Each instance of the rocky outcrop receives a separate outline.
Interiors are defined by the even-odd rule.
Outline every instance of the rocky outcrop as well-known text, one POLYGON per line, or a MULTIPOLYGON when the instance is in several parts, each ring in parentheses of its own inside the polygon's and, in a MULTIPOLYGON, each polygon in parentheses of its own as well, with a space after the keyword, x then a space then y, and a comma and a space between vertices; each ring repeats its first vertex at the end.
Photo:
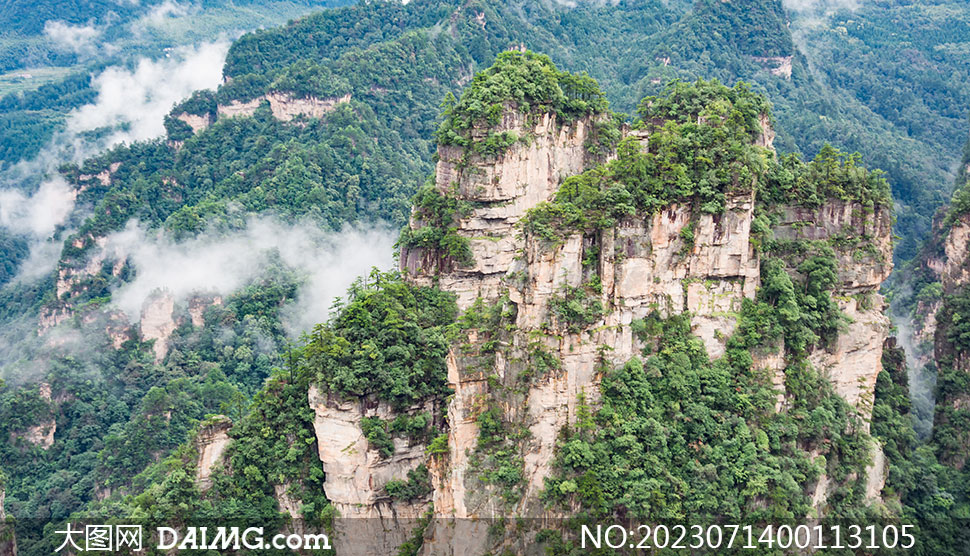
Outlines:
POLYGON ((791 80, 792 70, 793 56, 761 57, 753 56, 752 59, 759 64, 772 75, 782 77, 788 80, 791 80))
POLYGON ((186 308, 184 299, 177 305, 176 300, 166 289, 154 293, 146 300, 143 306, 140 319, 140 326, 141 336, 144 341, 154 340, 153 350, 155 354, 156 362, 161 362, 168 353, 170 335, 187 319, 196 327, 204 326, 204 313, 208 307, 222 304, 222 296, 211 294, 197 293, 188 298, 186 308))
POLYGON ((970 214, 965 214, 956 218, 949 230, 943 243, 944 257, 939 272, 940 280, 946 293, 954 292, 970 282, 970 265, 967 264, 970 259, 970 221, 970 214))
POLYGON ((198 327, 204 326, 204 314, 206 309, 211 306, 218 305, 222 305, 222 297, 218 295, 204 295, 198 294, 189 299, 188 306, 188 311, 189 317, 193 326, 198 327))
POLYGON ((197 133, 205 129, 213 123, 213 117, 209 114, 200 115, 183 112, 175 116, 175 117, 188 125, 192 128, 193 133, 197 133))
MULTIPOLYGON (((434 185, 442 195, 458 197, 469 209, 460 215, 456 230, 472 253, 468 263, 452 261, 432 248, 404 246, 399 259, 402 272, 416 285, 433 285, 455 294, 460 312, 476 306, 511 307, 503 331, 467 329, 446 358, 449 385, 454 391, 447 403, 448 454, 430 459, 433 511, 437 518, 458 518, 449 525, 434 521, 425 535, 425 553, 455 552, 456 526, 462 519, 508 516, 551 517, 538 498, 551 471, 557 435, 575 419, 582 404, 596 405, 601 371, 625 362, 642 350, 630 324, 655 312, 668 316, 689 312, 693 329, 713 359, 722 355, 737 323, 743 301, 754 297, 760 284, 761 240, 753 238, 756 182, 749 188, 736 186, 727 194, 722 214, 708 214, 686 205, 672 204, 648 216, 627 218, 606 229, 568 234, 554 244, 521 231, 520 223, 530 209, 552 199, 563 180, 604 160, 587 151, 596 116, 561 123, 554 114, 522 114, 508 104, 493 129, 473 129, 471 141, 485 140, 489 133, 512 132, 529 140, 516 142, 503 153, 489 156, 454 146, 440 145, 434 185), (511 500, 481 478, 478 417, 489 407, 498 407, 512 428, 504 442, 518 442, 522 457, 522 492, 511 500), (577 328, 559 322, 553 307, 570 288, 582 288, 595 278, 599 288, 594 300, 605 309, 596 321, 577 328), (536 376, 530 357, 544 353, 557 362, 536 376), (481 350, 486 339, 498 347, 487 355, 481 350)), ((834 200, 815 208, 773 207, 775 240, 818 240, 834 246, 839 262, 839 282, 833 294, 848 319, 847 330, 831 345, 811 353, 811 360, 867 422, 871 412, 872 394, 889 325, 878 288, 891 269, 890 209, 834 200)), ((391 418, 390 409, 371 399, 345 401, 312 388, 308 400, 316 415, 314 426, 325 471, 327 496, 343 517, 370 517, 388 532, 397 519, 417 517, 427 506, 427 499, 414 503, 391 502, 381 487, 427 460, 423 447, 396 439, 392 456, 383 457, 369 446, 361 424, 363 417, 391 418)), ((754 353, 755 366, 769 371, 779 392, 776 409, 785 410, 785 349, 781 343, 754 353)), ((867 474, 867 497, 877 500, 887 469, 879 447, 873 445, 873 462, 867 474)), ((401 539, 382 533, 367 536, 367 550, 386 552, 401 539)), ((816 486, 815 507, 821 512, 832 484, 825 476, 816 486)), ((766 116, 755 144, 770 149, 775 135, 766 116)), ((416 209, 409 224, 413 230, 429 224, 416 209)), ((626 129, 646 149, 648 132, 626 129)), ((465 546, 471 554, 485 547, 465 546)))
MULTIPOLYGON (((945 215, 942 211, 934 225, 934 239, 924 248, 923 263, 923 281, 929 283, 926 288, 935 288, 916 307, 912 338, 917 347, 915 386, 926 388, 926 384, 919 384, 921 370, 919 364, 930 359, 935 362, 936 375, 931 383, 936 396, 932 429, 933 436, 941 435, 944 440, 936 443, 940 462, 961 470, 966 464, 970 450, 970 434, 957 424, 963 422, 970 413, 970 393, 963 375, 970 372, 970 359, 965 346, 961 345, 953 329, 966 315, 960 302, 970 284, 970 213, 945 215), (932 351, 919 349, 931 342, 932 351)), ((966 177, 961 177, 957 187, 965 187, 966 177)))
POLYGON ((889 334, 890 324, 879 288, 892 271, 891 213, 888 207, 867 207, 855 202, 832 200, 817 208, 784 207, 777 211, 778 224, 773 227, 774 238, 782 240, 824 240, 834 249, 838 259, 838 284, 832 293, 842 311, 848 318, 847 328, 840 334, 833 345, 815 350, 810 357, 811 363, 826 374, 835 386, 837 392, 859 411, 867 423, 871 415, 875 381, 882 368, 882 345, 889 334))
POLYGON ((88 186, 92 180, 97 179, 98 183, 105 187, 112 185, 112 175, 117 172, 121 165, 121 162, 114 162, 107 168, 96 174, 78 174, 78 181, 80 185, 79 191, 83 191, 88 186))
POLYGON ((107 242, 107 237, 95 237, 91 234, 81 237, 76 237, 72 242, 72 247, 91 251, 82 264, 62 265, 59 269, 56 284, 57 299, 65 300, 86 287, 84 283, 88 279, 96 277, 101 273, 106 261, 112 264, 110 270, 112 276, 119 276, 125 263, 125 257, 113 257, 106 248, 107 242))
POLYGON ((163 360, 168 351, 168 339, 178 326, 174 317, 175 299, 166 291, 161 291, 146 300, 143 306, 140 319, 141 336, 144 341, 154 341, 153 348, 156 363, 163 360))
MULTIPOLYGON (((735 328, 743 299, 753 298, 760 284, 760 255, 750 229, 754 218, 754 188, 729 193, 723 214, 711 215, 675 203, 645 218, 628 219, 592 234, 575 233, 554 246, 519 232, 518 223, 529 209, 552 197, 564 177, 581 172, 593 162, 583 148, 593 118, 562 125, 551 115, 530 118, 507 109, 494 132, 511 131, 533 138, 529 144, 515 144, 505 154, 489 158, 451 146, 440 146, 435 185, 443 195, 456 195, 472 207, 456 227, 470 245, 473 262, 465 266, 443 263, 435 252, 404 247, 400 259, 402 270, 417 284, 432 284, 456 294, 460 311, 482 298, 486 306, 498 303, 504 294, 515 307, 514 333, 489 369, 482 370, 475 359, 456 351, 448 359, 448 379, 455 392, 448 406, 449 461, 433 468, 435 514, 460 518, 497 516, 508 513, 475 475, 473 453, 478 434, 476 419, 490 391, 488 374, 503 382, 519 373, 518 362, 527 342, 537 343, 559 360, 560 367, 533 381, 521 399, 502 404, 505 412, 529 430, 524 453, 524 494, 511 513, 528 516, 544 515, 536 499, 549 473, 557 435, 575 416, 578 398, 596 402, 600 367, 621 364, 640 351, 629 324, 657 310, 663 315, 690 313, 693 329, 713 359, 724 353, 726 341, 735 328), (567 287, 581 287, 594 274, 600 279, 605 316, 577 333, 556 327, 550 304, 567 287), (589 267, 591 252, 597 264, 589 267)), ((839 284, 833 293, 850 322, 833 346, 813 352, 811 361, 829 377, 836 389, 868 421, 876 377, 881 369, 882 346, 890 327, 877 289, 891 270, 891 210, 835 200, 816 208, 777 207, 774 237, 783 240, 822 240, 835 246, 839 262, 839 284)), ((782 345, 755 355, 756 366, 770 370, 779 389, 778 409, 784 409, 784 350, 782 345)), ((874 445, 874 462, 867 490, 876 497, 884 479, 881 451, 874 445)), ((767 116, 756 144, 770 149, 774 137, 767 116)), ((818 484, 817 508, 824 504, 830 481, 824 480, 818 484)), ((418 212, 413 214, 412 229, 424 225, 418 212)), ((645 147, 648 136, 643 132, 632 132, 645 147)))
MULTIPOLYGON (((496 356, 493 367, 483 372, 468 357, 456 352, 448 359, 449 381, 455 392, 448 407, 450 460, 434 469, 435 514, 461 518, 497 516, 507 512, 475 477, 472 455, 478 434, 476 418, 490 389, 486 373, 504 380, 517 374, 516 363, 528 337, 559 359, 561 367, 532 382, 518 408, 512 402, 502 408, 529 430, 524 455, 524 496, 512 511, 517 515, 543 515, 536 500, 550 471, 556 436, 575 416, 578 398, 596 401, 600 365, 621 364, 640 351, 629 324, 657 310, 663 315, 690 313, 694 331, 714 359, 725 352, 725 342, 735 328, 742 301, 753 297, 760 283, 760 255, 752 236, 754 189, 729 194, 722 215, 702 214, 688 206, 671 205, 644 219, 629 219, 593 234, 575 233, 554 246, 519 233, 517 225, 527 210, 552 197, 563 177, 581 172, 592 162, 583 148, 590 119, 561 126, 551 114, 532 119, 506 110, 497 131, 514 131, 533 138, 529 145, 515 144, 504 154, 490 159, 448 145, 440 148, 435 182, 441 193, 455 195, 473 207, 458 223, 458 233, 468 239, 474 263, 450 267, 428 250, 404 248, 400 260, 403 271, 417 284, 432 284, 455 293, 462 311, 481 298, 488 305, 498 303, 504 294, 515 307, 514 336, 508 341, 507 356, 496 356), (593 273, 600 279, 605 316, 579 333, 556 329, 550 305, 565 287, 580 287, 593 273), (588 266, 590 252, 596 255, 595 269, 588 266)), ((812 354, 812 362, 830 377, 838 392, 867 419, 871 412, 872 394, 889 325, 878 288, 891 269, 890 211, 885 208, 867 208, 858 203, 831 201, 817 208, 779 207, 773 234, 780 240, 822 240, 836 245, 840 265, 839 284, 834 294, 851 322, 835 344, 812 354)), ((784 351, 781 345, 756 356, 756 366, 771 370, 779 390, 778 409, 784 409, 784 351)), ((868 492, 879 493, 884 477, 877 446, 868 492)), ((763 131, 756 143, 770 149, 774 135, 766 118, 762 118, 763 131)), ((817 506, 824 504, 829 482, 823 479, 818 486, 817 506)), ((410 223, 414 229, 423 225, 417 212, 410 223)), ((635 131, 644 145, 649 137, 635 131)))
POLYGON ((214 465, 221 461, 222 454, 230 441, 229 432, 233 426, 230 419, 222 414, 208 419, 200 428, 195 440, 198 457, 196 468, 196 482, 201 491, 207 489, 212 485, 211 476, 214 465))
POLYGON ((265 98, 258 97, 248 101, 234 100, 227 104, 223 105, 218 105, 217 112, 219 118, 225 117, 252 116, 265 98))
MULTIPOLYGON (((326 495, 342 519, 336 521, 335 528, 341 554, 392 554, 407 539, 409 529, 427 508, 428 499, 404 501, 392 499, 383 488, 389 481, 406 479, 407 474, 426 460, 424 443, 393 437, 393 452, 389 455, 383 454, 367 441, 361 423, 363 417, 373 417, 389 420, 398 414, 385 404, 374 400, 342 400, 311 385, 308 396, 309 405, 315 412, 314 426, 320 457, 326 476, 324 487, 326 495)), ((435 412, 429 401, 429 406, 412 408, 410 413, 435 412)))
POLYGON ((26 429, 24 435, 24 439, 31 444, 47 450, 53 445, 54 439, 54 435, 56 431, 56 420, 52 417, 26 429))
POLYGON ((301 116, 309 118, 319 118, 334 110, 338 104, 350 102, 351 98, 350 94, 339 97, 321 99, 313 96, 299 98, 286 93, 274 91, 246 102, 234 101, 225 105, 218 105, 218 117, 252 116, 264 101, 268 102, 273 115, 276 119, 287 122, 301 116))
POLYGON ((57 429, 55 416, 53 411, 52 400, 52 393, 50 384, 41 382, 38 386, 38 397, 47 404, 47 409, 44 411, 35 424, 28 427, 20 433, 11 432, 11 440, 18 436, 28 443, 45 450, 50 448, 54 442, 54 436, 57 429))

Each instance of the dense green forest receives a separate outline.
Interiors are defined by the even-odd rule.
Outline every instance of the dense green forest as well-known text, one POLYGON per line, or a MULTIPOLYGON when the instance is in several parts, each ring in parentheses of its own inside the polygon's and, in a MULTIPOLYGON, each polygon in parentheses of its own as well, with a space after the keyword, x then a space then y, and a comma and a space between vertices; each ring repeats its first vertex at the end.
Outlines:
MULTIPOLYGON (((832 197, 896 207, 897 259, 913 258, 937 208, 950 197, 952 167, 960 156, 970 98, 964 53, 968 10, 953 2, 893 2, 832 14, 822 25, 804 27, 776 1, 744 6, 720 1, 583 3, 570 7, 544 3, 416 0, 359 3, 245 35, 231 45, 218 90, 198 93, 172 109, 163 139, 124 145, 60 169, 80 190, 76 210, 51 240, 64 246, 55 272, 85 268, 100 239, 133 221, 176 240, 240 230, 252 215, 271 214, 289 222, 305 219, 328 231, 377 220, 404 226, 413 202, 443 225, 424 237, 402 236, 402 244, 439 246, 459 257, 467 254, 446 226, 461 207, 423 185, 433 170, 436 143, 467 146, 493 156, 522 138, 497 135, 477 144, 468 133, 475 122, 493 122, 505 100, 568 119, 615 109, 604 122, 599 148, 618 158, 565 181, 554 200, 530 213, 524 229, 554 243, 567 231, 599 229, 634 214, 645 215, 676 201, 695 203, 711 215, 723 211, 725 194, 734 184, 762 180, 761 204, 795 202, 813 207, 832 197), (263 97, 271 92, 298 98, 350 98, 322 116, 280 120, 263 97), (751 144, 762 111, 774 114, 778 158, 751 144), (648 153, 616 140, 623 122, 652 131, 648 153), (249 116, 217 117, 219 107, 257 99, 259 104, 249 116), (771 58, 791 56, 791 76, 771 74, 771 58), (177 117, 185 112, 211 119, 197 132, 177 117), (730 115, 723 127, 695 123, 730 115), (502 52, 521 45, 542 55, 502 52), (108 171, 108 184, 92 177, 108 171)), ((24 236, 0 234, 0 323, 10 329, 34 326, 43 311, 69 309, 76 315, 65 325, 95 348, 81 353, 38 346, 3 371, 39 368, 30 380, 0 382, 0 450, 8 514, 56 521, 85 512, 107 517, 210 520, 225 515, 283 521, 274 502, 274 485, 290 484, 303 502, 303 516, 324 529, 335 516, 324 496, 306 394, 312 382, 344 395, 373 395, 401 409, 414 401, 448 397, 442 359, 457 330, 481 326, 479 314, 456 315, 453 300, 436 289, 412 287, 395 274, 375 273, 354 285, 330 318, 294 345, 281 324, 281 310, 295 303, 303 277, 281 263, 205 312, 201 326, 182 320, 162 361, 155 361, 151 344, 132 337, 113 350, 103 309, 128 274, 105 264, 58 296, 53 274, 36 283, 10 282, 30 249, 24 236), (231 472, 217 473, 209 495, 193 484, 193 435, 217 413, 232 419, 231 472), (47 449, 25 440, 28 428, 56 421, 55 443, 47 449)), ((690 335, 688 318, 649 318, 633 324, 647 350, 618 369, 604 369, 603 402, 562 439, 544 500, 580 508, 589 519, 602 519, 631 504, 644 509, 639 518, 679 518, 692 514, 738 516, 757 501, 766 517, 804 516, 811 503, 797 487, 825 473, 843 483, 831 503, 841 516, 868 517, 856 471, 866 465, 866 438, 826 381, 806 365, 791 365, 788 388, 799 402, 789 414, 773 412, 773 393, 750 369, 749 349, 782 338, 793 360, 837 331, 840 317, 832 299, 834 254, 814 245, 793 265, 788 252, 766 241, 761 290, 744 312, 727 357, 711 360, 690 335), (687 438, 704 438, 710 449, 699 455, 683 451, 687 438), (821 462, 805 456, 803 450, 833 441, 821 462)), ((925 446, 912 429, 904 363, 889 349, 877 386, 871 435, 886 444, 893 509, 922 529, 921 554, 937 554, 966 542, 955 518, 968 516, 970 480, 956 468, 967 425, 959 414, 925 446)), ((92 101, 91 74, 106 66, 94 61, 62 81, 0 98, 0 166, 39 154, 71 110, 92 101)), ((0 62, 26 55, 46 64, 80 63, 37 47, 38 19, 20 4, 5 13, 0 62)), ((448 452, 440 439, 443 415, 429 415, 367 425, 367 442, 386 448, 397 436, 430 438, 429 460, 448 452)), ((564 292, 557 315, 580 329, 603 309, 585 303, 588 291, 564 292)), ((508 455, 500 416, 482 413, 480 451, 508 455)), ((29 521, 19 534, 22 554, 50 553, 42 521, 29 521)), ((136 7, 90 3, 56 17, 78 24, 136 7)), ((487 477, 515 498, 520 464, 508 457, 487 477)), ((427 478, 418 473, 388 486, 389 495, 406 499, 427 494, 427 478)), ((957 392, 965 379, 944 362, 942 385, 957 392)), ((966 334, 956 317, 950 342, 958 359, 966 334)), ((950 315, 970 313, 965 296, 956 295, 950 315)), ((958 192, 958 211, 970 205, 958 192)))
MULTIPOLYGON (((730 2, 702 1, 695 4, 624 1, 608 6, 585 2, 569 9, 540 3, 463 3, 464 13, 482 13, 485 25, 461 16, 450 23, 458 34, 457 54, 466 57, 465 75, 509 45, 521 43, 535 51, 552 54, 556 63, 571 71, 585 70, 601 83, 615 110, 632 113, 641 97, 657 93, 670 78, 718 78, 726 84, 743 78, 771 99, 776 117, 779 149, 812 158, 826 142, 849 151, 857 151, 888 173, 897 201, 898 261, 914 257, 920 239, 928 236, 933 212, 948 198, 952 171, 965 135, 965 108, 970 101, 961 48, 970 16, 964 4, 952 2, 890 2, 832 14, 824 23, 783 10, 779 2, 757 2, 740 9, 730 2), (776 63, 763 59, 792 56, 790 77, 768 72, 776 63)), ((365 49, 419 29, 432 29, 455 9, 455 1, 423 0, 409 3, 365 4, 303 18, 288 25, 246 35, 232 45, 223 74, 234 79, 221 98, 253 98, 269 86, 306 95, 336 90, 311 75, 352 49, 365 49)), ((1 100, 0 151, 6 164, 35 155, 63 120, 64 112, 89 100, 88 69, 32 94, 19 93, 1 100)), ((395 106, 413 101, 389 87, 384 102, 395 106)), ((91 5, 79 21, 100 16, 102 7, 91 5)), ((435 114, 429 110, 415 119, 430 121, 435 114)), ((12 19, 34 20, 14 9, 12 19)), ((436 106, 439 96, 428 98, 428 106, 436 106)), ((390 115, 373 104, 379 117, 390 115)), ((354 70, 341 77, 353 78, 354 70)))

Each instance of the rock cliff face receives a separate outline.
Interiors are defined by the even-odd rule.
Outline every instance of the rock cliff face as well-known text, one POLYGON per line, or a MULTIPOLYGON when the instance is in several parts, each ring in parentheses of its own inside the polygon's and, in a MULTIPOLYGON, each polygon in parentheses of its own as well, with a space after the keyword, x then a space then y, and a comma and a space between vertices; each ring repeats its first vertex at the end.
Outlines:
MULTIPOLYGON (((35 424, 28 427, 23 432, 19 434, 24 440, 32 445, 46 450, 52 446, 54 442, 54 436, 57 429, 56 420, 52 403, 52 393, 51 386, 47 383, 40 383, 38 387, 38 397, 47 404, 47 409, 42 417, 35 424)), ((19 435, 12 432, 11 437, 19 435)))
POLYGON ((970 359, 967 355, 965 346, 957 345, 953 329, 961 319, 966 319, 966 312, 960 302, 970 285, 970 213, 951 217, 947 227, 940 221, 935 228, 935 243, 931 245, 934 254, 925 259, 926 269, 937 290, 938 297, 921 301, 915 312, 914 340, 919 341, 919 348, 929 344, 933 348, 917 352, 918 358, 935 360, 937 373, 936 402, 933 424, 933 437, 945 439, 938 443, 945 446, 939 454, 942 461, 960 470, 966 465, 970 436, 958 425, 970 412, 970 393, 965 385, 965 374, 970 373, 970 359))
POLYGON ((871 414, 876 377, 882 369, 882 346, 889 333, 890 323, 885 313, 885 303, 878 290, 892 270, 891 213, 885 208, 867 209, 856 202, 831 201, 817 209, 785 207, 779 210, 780 218, 773 230, 776 239, 787 240, 805 239, 826 241, 835 249, 838 260, 839 283, 832 294, 849 320, 847 327, 829 349, 817 349, 810 356, 811 363, 826 374, 842 397, 859 410, 867 422, 871 414))
POLYGON ((154 341, 153 347, 156 362, 162 361, 167 353, 168 349, 168 339, 178 326, 174 317, 175 299, 167 292, 160 292, 146 300, 141 313, 140 327, 142 336, 145 341, 154 341))
POLYGON ((6 516, 4 507, 5 493, 4 483, 0 482, 0 554, 7 556, 17 556, 17 548, 14 524, 6 522, 6 516))
POLYGON ((772 75, 782 77, 790 81, 792 73, 793 56, 763 57, 753 56, 752 59, 758 63, 772 75))
MULTIPOLYGON (((234 101, 226 105, 218 105, 218 117, 251 116, 264 100, 269 102, 272 113, 275 118, 282 121, 290 121, 299 116, 305 116, 311 118, 318 118, 332 111, 338 104, 348 102, 352 99, 350 93, 342 97, 321 99, 315 97, 297 98, 285 93, 277 92, 272 92, 262 96, 246 102, 234 101)), ((187 122, 196 130, 196 126, 191 122, 187 122)))
MULTIPOLYGON (((336 523, 337 537, 354 539, 341 545, 341 554, 392 554, 407 538, 409 526, 427 510, 428 497, 411 500, 396 500, 387 494, 384 487, 389 481, 401 479, 425 461, 425 444, 394 437, 391 454, 383 454, 367 440, 362 425, 362 417, 393 419, 394 413, 386 404, 373 401, 345 401, 311 386, 308 396, 310 405, 315 413, 314 425, 320 457, 326 476, 324 487, 326 495, 342 519, 336 523)), ((412 408, 412 413, 428 412, 433 415, 435 408, 430 406, 412 408)))
POLYGON ((970 214, 965 214, 956 219, 946 236, 944 243, 944 259, 939 262, 939 277, 946 293, 951 293, 970 282, 970 267, 967 263, 970 258, 970 220, 970 214))
MULTIPOLYGON (((529 209, 552 198, 562 180, 600 162, 586 151, 596 116, 563 124, 552 114, 528 117, 507 108, 494 132, 512 131, 531 140, 514 144, 502 155, 487 157, 452 146, 440 146, 435 185, 442 194, 456 196, 471 208, 459 218, 457 233, 467 240, 472 256, 469 265, 449 261, 432 249, 404 247, 400 257, 401 269, 414 284, 436 286, 456 294, 460 312, 482 303, 487 307, 509 307, 509 333, 495 337, 495 331, 468 330, 466 343, 454 346, 447 360, 449 382, 454 391, 447 405, 448 453, 431 461, 434 516, 451 518, 517 516, 548 517, 538 497, 551 470, 557 436, 566 424, 574 422, 580 401, 596 404, 601 370, 624 363, 642 350, 630 324, 658 310, 664 317, 689 312, 693 329, 713 359, 725 353, 725 342, 735 329, 743 300, 753 298, 760 284, 761 253, 751 231, 756 209, 755 189, 728 194, 723 214, 706 214, 690 206, 672 204, 645 218, 628 218, 595 233, 573 233, 555 246, 522 232, 518 225, 529 209), (522 428, 514 435, 522 454, 523 490, 509 505, 496 487, 481 479, 476 445, 479 438, 478 418, 488 404, 497 404, 512 423, 522 428), (566 288, 583 286, 594 275, 600 279, 603 316, 578 330, 558 324, 552 306, 566 288), (531 359, 539 351, 559 362, 541 376, 530 376, 526 387, 512 388, 532 368, 531 359), (504 348, 485 357, 484 342, 498 339, 504 348)), ((833 244, 839 260, 839 283, 834 294, 850 322, 833 347, 814 351, 810 361, 825 372, 837 390, 867 420, 871 413, 872 391, 881 366, 882 346, 889 329, 878 288, 891 269, 890 211, 842 201, 831 201, 816 209, 774 207, 774 236, 781 240, 816 240, 833 244)), ((379 463, 361 450, 360 418, 366 411, 357 404, 341 405, 312 391, 311 402, 317 413, 316 427, 322 460, 327 468, 327 496, 356 515, 387 515, 374 489, 394 464, 397 478, 417 463, 419 454, 397 447, 391 462, 379 463)), ((457 554, 454 531, 436 524, 426 535, 426 551, 457 554)), ((783 345, 760 355, 755 364, 775 371, 775 385, 784 385, 783 345)), ((877 498, 885 477, 881 452, 874 446, 874 464, 866 487, 870 495, 877 498)), ((816 490, 817 508, 823 505, 831 482, 823 478, 816 490)), ((759 144, 770 149, 773 134, 764 117, 759 144)), ((419 212, 412 214, 412 230, 426 225, 419 212)), ((647 149, 645 132, 628 131, 647 149)), ((780 391, 778 408, 784 408, 784 393, 780 391)))
POLYGON ((196 448, 198 452, 198 460, 196 468, 196 481, 200 489, 205 490, 211 486, 211 475, 213 467, 221 458, 224 450, 230 441, 228 434, 232 427, 232 423, 227 417, 220 415, 210 419, 200 429, 196 436, 196 448))

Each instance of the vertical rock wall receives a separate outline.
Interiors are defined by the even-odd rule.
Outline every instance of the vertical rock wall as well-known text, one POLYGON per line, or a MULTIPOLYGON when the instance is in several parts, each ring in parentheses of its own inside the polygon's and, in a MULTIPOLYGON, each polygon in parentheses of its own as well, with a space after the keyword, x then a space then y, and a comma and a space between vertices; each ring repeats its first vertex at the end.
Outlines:
MULTIPOLYGON (((585 151, 594 117, 563 125, 551 114, 531 118, 507 109, 496 131, 513 131, 532 140, 515 144, 504 154, 489 158, 452 146, 440 146, 435 185, 443 194, 456 196, 473 207, 458 223, 458 233, 469 241, 474 261, 466 266, 447 262, 433 250, 404 247, 400 257, 401 270, 417 285, 435 285, 457 295, 459 310, 468 310, 480 299, 487 308, 508 302, 513 307, 507 332, 497 338, 502 348, 485 358, 480 348, 490 332, 470 330, 465 344, 453 348, 447 360, 449 384, 454 390, 447 407, 449 455, 432 460, 433 504, 435 517, 481 518, 505 516, 549 517, 538 498, 554 459, 555 442, 562 427, 575 419, 580 397, 595 405, 601 370, 624 363, 641 350, 629 325, 657 310, 664 316, 690 312, 693 329, 713 359, 724 353, 726 340, 734 331, 743 299, 753 298, 760 284, 760 254, 751 234, 755 208, 754 188, 729 194, 723 214, 711 215, 675 203, 646 218, 629 218, 595 233, 574 233, 555 246, 522 234, 517 225, 529 209, 552 198, 562 180, 599 162, 585 151), (509 421, 521 427, 523 491, 510 506, 495 486, 482 482, 475 453, 479 435, 477 418, 487 406, 497 404, 509 421), (604 316, 578 331, 557 323, 550 305, 565 287, 580 287, 594 275, 601 279, 604 316), (559 363, 557 367, 522 384, 521 377, 530 371, 530 352, 549 352, 559 363), (681 232, 692 226, 692 242, 681 232)), ((868 209, 856 203, 833 201, 813 210, 777 206, 776 238, 831 241, 848 236, 856 247, 836 250, 840 265, 839 284, 834 294, 851 321, 834 346, 812 353, 812 360, 834 383, 837 391, 867 419, 870 415, 872 389, 881 366, 881 350, 889 328, 878 287, 891 270, 890 210, 868 209), (860 241, 872 245, 860 250, 860 241)), ((317 433, 328 476, 328 496, 356 515, 383 515, 387 512, 374 487, 416 465, 422 455, 396 451, 391 463, 375 465, 372 457, 360 452, 362 407, 324 400, 315 392, 310 402, 317 411, 317 433)), ((457 554, 454 531, 438 524, 428 532, 426 550, 457 554)), ((759 357, 756 363, 776 372, 775 384, 784 387, 783 345, 759 357)), ((876 464, 867 490, 878 494, 882 484, 881 453, 874 453, 876 464)), ((766 118, 759 144, 769 149, 773 135, 766 118)), ((410 224, 415 230, 425 224, 416 212, 410 224)), ((817 498, 824 503, 827 481, 823 481, 817 498)), ((645 146, 647 136, 634 132, 645 146)))

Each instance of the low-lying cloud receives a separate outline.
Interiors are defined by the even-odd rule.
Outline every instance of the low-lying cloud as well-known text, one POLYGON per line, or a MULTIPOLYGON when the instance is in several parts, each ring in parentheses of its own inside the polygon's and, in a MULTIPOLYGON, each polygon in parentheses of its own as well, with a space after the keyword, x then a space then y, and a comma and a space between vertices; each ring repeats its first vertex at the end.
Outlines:
POLYGON ((48 20, 44 27, 44 35, 53 42, 56 48, 81 55, 91 55, 98 49, 98 42, 103 31, 91 25, 72 25, 62 21, 48 20))
POLYGON ((229 45, 228 41, 218 41, 197 46, 174 49, 166 58, 155 60, 143 58, 131 69, 119 66, 109 67, 94 78, 92 85, 98 93, 95 101, 70 112, 64 129, 56 134, 42 153, 33 160, 20 162, 0 175, 0 225, 16 233, 28 236, 32 241, 31 256, 21 278, 35 277, 51 269, 56 257, 52 257, 49 239, 57 226, 64 223, 73 210, 76 193, 68 183, 57 174, 57 167, 67 161, 80 162, 118 144, 156 138, 164 134, 164 117, 174 105, 196 90, 216 88, 221 80, 221 71, 229 45), (39 187, 31 193, 23 184, 37 180, 36 176, 54 176, 41 181, 39 187), (88 135, 84 132, 106 129, 108 133, 88 135))
POLYGON ((152 29, 158 29, 170 24, 194 13, 199 13, 199 6, 187 3, 183 4, 173 0, 165 0, 165 1, 151 8, 146 14, 135 20, 130 25, 130 29, 134 36, 139 37, 144 35, 152 29))
POLYGON ((784 7, 790 11, 798 13, 818 14, 841 9, 845 9, 854 11, 859 8, 861 0, 783 0, 784 7))
POLYGON ((121 67, 108 68, 94 79, 92 85, 98 92, 95 102, 70 112, 66 128, 68 134, 74 136, 87 131, 106 128, 115 129, 98 150, 120 143, 151 139, 164 134, 164 117, 175 104, 197 90, 216 88, 221 81, 221 71, 229 46, 229 41, 219 41, 192 47, 175 49, 165 58, 157 60, 141 59, 133 70, 121 67))
POLYGON ((51 235, 57 226, 65 220, 72 210, 75 194, 71 186, 59 175, 41 183, 40 187, 34 194, 29 196, 18 190, 10 190, 0 191, 0 224, 15 233, 45 238, 51 235))
POLYGON ((176 242, 163 233, 148 231, 131 221, 126 229, 109 236, 104 248, 108 256, 120 261, 125 256, 135 271, 135 278, 112 293, 112 305, 126 314, 130 322, 138 322, 145 302, 157 292, 164 291, 183 302, 199 293, 228 295, 264 275, 273 261, 279 261, 302 276, 304 280, 296 301, 283 310, 284 323, 289 333, 295 336, 326 319, 334 299, 344 295, 350 284, 373 267, 388 269, 393 265, 393 246, 395 235, 388 226, 381 225, 347 228, 339 232, 328 232, 307 221, 291 225, 272 218, 251 218, 244 230, 226 234, 209 233, 188 241, 176 242))

